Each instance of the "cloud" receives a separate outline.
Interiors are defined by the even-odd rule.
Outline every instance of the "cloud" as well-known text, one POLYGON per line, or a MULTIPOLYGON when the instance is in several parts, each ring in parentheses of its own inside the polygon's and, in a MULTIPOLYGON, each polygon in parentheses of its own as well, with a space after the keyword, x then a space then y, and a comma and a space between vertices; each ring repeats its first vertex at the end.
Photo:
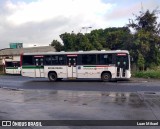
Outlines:
POLYGON ((106 20, 110 21, 111 25, 116 25, 116 23, 118 23, 117 26, 124 26, 129 23, 128 19, 133 18, 133 19, 135 18, 133 14, 138 15, 139 15, 140 10, 141 11, 145 11, 144 12, 149 9, 150 10, 152 11, 153 10, 160 4, 160 1, 156 0, 151 0, 153 1, 147 0, 136 1, 133 3, 132 1, 128 1, 132 3, 128 3, 127 4, 125 0, 122 0, 121 3, 115 3, 113 7, 110 11, 106 13, 106 20))
MULTIPOLYGON (((16 26, 11 25, 7 25, 7 26, 3 28, 3 34, 6 34, 5 39, 2 34, 0 37, 2 41, 2 38, 4 42, 10 41, 7 43, 14 42, 21 42, 26 43, 25 46, 33 46, 34 44, 41 45, 49 45, 50 42, 55 38, 57 39, 59 35, 59 28, 61 28, 61 25, 65 23, 68 24, 68 19, 64 18, 55 18, 57 19, 53 19, 42 22, 37 22, 39 23, 33 22, 28 22, 27 24, 23 24, 16 26)), ((63 33, 62 31, 61 33, 63 33)), ((2 44, 1 45, 2 47, 2 44)))
MULTIPOLYGON (((126 0, 114 0, 112 3, 112 0, 28 0, 0 0, 0 49, 5 47, 9 47, 9 42, 23 42, 25 46, 33 46, 34 44, 41 45, 47 45, 51 43, 53 39, 57 39, 60 41, 59 35, 63 33, 67 32, 71 33, 73 31, 76 33, 80 32, 85 32, 85 30, 82 30, 82 27, 92 26, 92 29, 95 29, 119 26, 124 26, 128 21, 128 19, 133 17, 132 13, 135 13, 140 10, 141 5, 140 1, 137 0, 127 3, 126 0)), ((159 5, 159 0, 153 0, 153 2, 141 0, 145 8, 150 8, 154 5, 159 5)))
POLYGON ((2 13, 0 13, 3 17, 3 19, 0 23, 0 48, 7 47, 10 42, 21 42, 25 43, 25 46, 29 46, 29 44, 35 44, 44 45, 45 42, 47 46, 54 38, 59 40, 59 35, 65 32, 71 32, 73 31, 77 33, 84 26, 92 26, 94 29, 103 26, 107 26, 108 23, 104 21, 103 17, 106 11, 112 8, 113 5, 109 3, 104 3, 100 0, 42 0, 32 1, 28 3, 24 1, 13 1, 10 0, 3 2, 3 8, 2 13))

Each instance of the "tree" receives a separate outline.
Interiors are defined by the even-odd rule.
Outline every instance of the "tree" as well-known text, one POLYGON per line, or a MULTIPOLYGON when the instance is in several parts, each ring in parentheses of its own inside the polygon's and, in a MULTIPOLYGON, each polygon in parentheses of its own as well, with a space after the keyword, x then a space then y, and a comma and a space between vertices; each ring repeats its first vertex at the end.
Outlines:
POLYGON ((117 28, 107 28, 104 30, 106 43, 104 46, 106 48, 108 48, 112 50, 123 49, 129 50, 130 49, 130 45, 132 40, 132 36, 128 27, 119 27, 117 28))
POLYGON ((157 18, 156 14, 160 12, 156 9, 151 12, 148 10, 145 12, 140 11, 140 15, 139 16, 135 15, 136 19, 135 20, 131 19, 129 19, 129 23, 128 26, 131 27, 137 31, 137 32, 143 29, 145 31, 150 32, 154 34, 159 34, 160 32, 160 23, 157 23, 158 16, 157 18))
POLYGON ((62 39, 64 46, 64 50, 67 51, 90 50, 95 50, 110 49, 114 50, 119 49, 130 49, 132 38, 132 36, 128 27, 121 27, 117 28, 113 27, 115 28, 107 28, 103 30, 104 29, 100 29, 91 31, 91 33, 84 34, 80 33, 77 34, 73 33, 65 33, 60 35, 61 40, 62 39))
POLYGON ((144 70, 144 66, 145 62, 143 55, 140 53, 138 53, 138 59, 137 63, 139 68, 139 70, 144 70))
POLYGON ((102 50, 103 48, 102 44, 100 42, 99 38, 98 33, 91 33, 87 35, 88 38, 91 45, 93 46, 92 49, 98 50, 102 50))
POLYGON ((63 50, 63 46, 62 45, 59 41, 55 40, 54 39, 51 43, 51 46, 54 46, 56 50, 57 52, 58 50, 58 52, 63 50))
POLYGON ((157 65, 159 65, 160 63, 160 51, 159 47, 160 41, 160 35, 159 37, 160 31, 160 23, 157 22, 158 16, 157 18, 157 13, 159 13, 160 12, 156 9, 152 11, 152 12, 148 10, 145 12, 140 12, 139 16, 135 15, 136 18, 134 19, 135 20, 131 19, 129 21, 128 27, 132 27, 135 31, 134 38, 134 40, 132 44, 133 54, 135 57, 137 65, 140 66, 139 60, 142 60, 142 56, 144 59, 145 67, 150 67, 153 63, 157 65))
POLYGON ((64 50, 67 51, 74 51, 78 48, 76 48, 77 44, 76 46, 76 41, 77 37, 76 34, 72 33, 71 34, 69 33, 63 33, 65 34, 61 34, 60 37, 62 39, 64 46, 64 50))

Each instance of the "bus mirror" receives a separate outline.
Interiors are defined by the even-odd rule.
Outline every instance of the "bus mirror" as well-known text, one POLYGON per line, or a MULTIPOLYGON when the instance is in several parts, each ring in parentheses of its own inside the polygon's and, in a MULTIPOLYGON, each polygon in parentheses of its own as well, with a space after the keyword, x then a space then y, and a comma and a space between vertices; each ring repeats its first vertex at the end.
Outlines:
POLYGON ((76 67, 76 63, 74 63, 74 67, 76 67))
POLYGON ((71 63, 69 63, 68 66, 71 67, 71 63))

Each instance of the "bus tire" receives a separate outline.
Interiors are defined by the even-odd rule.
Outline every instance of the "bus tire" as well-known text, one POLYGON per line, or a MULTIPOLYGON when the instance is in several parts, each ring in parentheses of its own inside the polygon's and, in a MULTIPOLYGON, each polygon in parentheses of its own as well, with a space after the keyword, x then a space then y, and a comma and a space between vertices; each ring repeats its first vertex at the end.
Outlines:
POLYGON ((55 82, 57 79, 57 74, 54 72, 49 72, 48 77, 50 81, 55 82))
POLYGON ((109 82, 111 79, 111 74, 108 72, 104 72, 103 74, 102 72, 101 79, 101 80, 105 82, 109 82))

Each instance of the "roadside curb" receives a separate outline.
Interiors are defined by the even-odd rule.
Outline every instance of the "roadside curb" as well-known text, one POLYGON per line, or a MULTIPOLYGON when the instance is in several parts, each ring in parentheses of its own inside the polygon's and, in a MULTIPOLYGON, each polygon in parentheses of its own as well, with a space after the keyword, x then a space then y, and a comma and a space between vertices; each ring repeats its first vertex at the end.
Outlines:
POLYGON ((146 78, 139 78, 133 77, 129 79, 129 81, 136 82, 152 82, 159 81, 160 83, 160 79, 146 78))

